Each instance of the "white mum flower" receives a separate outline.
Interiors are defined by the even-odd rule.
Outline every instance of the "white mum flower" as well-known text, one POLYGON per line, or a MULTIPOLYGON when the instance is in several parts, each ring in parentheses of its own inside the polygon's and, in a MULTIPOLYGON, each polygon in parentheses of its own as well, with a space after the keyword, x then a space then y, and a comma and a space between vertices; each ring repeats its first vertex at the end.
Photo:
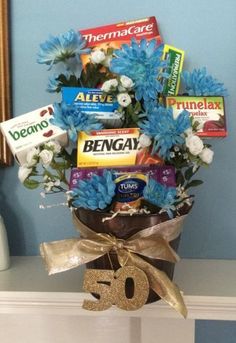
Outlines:
POLYGON ((124 75, 123 74, 120 78, 121 85, 125 88, 128 89, 133 87, 134 86, 134 82, 128 77, 124 75))
POLYGON ((142 148, 144 148, 150 146, 152 142, 151 138, 147 135, 145 134, 141 134, 139 138, 139 143, 142 148))
POLYGON ((47 192, 51 191, 52 187, 53 189, 54 184, 55 183, 51 181, 47 183, 44 185, 45 192, 46 191, 47 192))
POLYGON ((191 135, 186 138, 186 145, 192 155, 196 156, 200 154, 202 151, 204 147, 203 141, 197 136, 195 135, 191 135))
POLYGON ((61 183, 59 179, 55 181, 54 182, 54 186, 60 186, 60 182, 61 183))
POLYGON ((23 183, 26 179, 31 173, 32 172, 32 168, 27 168, 29 167, 25 164, 21 166, 20 165, 18 172, 18 177, 21 183, 23 183))
POLYGON ((121 85, 119 83, 118 87, 118 91, 121 92, 126 92, 126 88, 125 88, 121 85))
POLYGON ((46 143, 46 146, 52 149, 54 149, 52 150, 56 153, 60 153, 61 149, 61 146, 58 141, 50 141, 46 143))
POLYGON ((175 152, 179 152, 180 150, 178 146, 174 146, 174 150, 175 152))
POLYGON ((45 149, 41 151, 40 154, 39 153, 41 163, 45 166, 49 166, 53 158, 53 152, 49 150, 48 150, 45 149))
POLYGON ((123 107, 125 107, 129 106, 129 105, 131 102, 131 98, 128 93, 121 93, 117 95, 117 100, 119 104, 123 107))
POLYGON ((102 62, 106 59, 106 57, 105 53, 101 50, 94 50, 96 51, 92 51, 90 57, 91 55, 91 61, 96 64, 98 64, 102 62))
POLYGON ((117 79, 110 79, 112 80, 108 80, 104 82, 101 88, 102 91, 107 92, 109 92, 113 89, 111 88, 116 89, 117 85, 118 87, 118 83, 117 79))
POLYGON ((211 149, 207 148, 204 148, 199 155, 199 156, 203 162, 208 163, 206 164, 211 164, 213 160, 214 153, 211 149))
POLYGON ((30 149, 27 153, 26 158, 26 160, 28 167, 31 167, 37 164, 37 160, 39 155, 39 149, 34 147, 35 148, 30 149))
POLYGON ((185 130, 185 134, 188 136, 192 136, 193 134, 192 128, 190 126, 189 128, 185 130))
POLYGON ((43 180, 45 182, 47 182, 51 180, 51 179, 48 175, 44 175, 43 180))

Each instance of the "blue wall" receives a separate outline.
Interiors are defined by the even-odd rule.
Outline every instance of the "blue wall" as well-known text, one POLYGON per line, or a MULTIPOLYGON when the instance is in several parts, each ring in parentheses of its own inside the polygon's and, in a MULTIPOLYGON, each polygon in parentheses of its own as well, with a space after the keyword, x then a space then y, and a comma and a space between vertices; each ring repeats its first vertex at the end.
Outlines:
MULTIPOLYGON (((236 102, 235 92, 236 88, 236 41, 235 37, 236 27, 236 0, 200 0, 196 1, 182 0, 177 1, 169 0, 108 0, 91 1, 79 0, 11 0, 12 65, 13 103, 13 115, 16 116, 53 102, 58 99, 54 96, 46 93, 47 75, 46 68, 35 63, 39 44, 47 39, 49 34, 56 35, 71 28, 80 29, 153 15, 157 18, 164 41, 186 51, 185 68, 190 70, 195 67, 206 66, 211 74, 226 84, 230 94, 226 101, 226 110, 228 122, 229 138, 214 141, 215 161, 209 169, 201 172, 200 176, 206 183, 196 191, 196 203, 186 223, 181 243, 180 251, 181 257, 198 258, 219 258, 236 259, 235 243, 236 239, 236 207, 235 203, 236 187, 235 179, 236 161, 235 136, 236 126, 235 114, 236 102)), ((17 166, 0 170, 0 211, 7 225, 11 254, 16 255, 38 255, 38 246, 41 241, 60 239, 73 236, 74 232, 70 214, 66 207, 56 207, 49 210, 40 210, 39 206, 43 199, 39 197, 39 192, 25 190, 17 180, 17 166)), ((220 322, 198 322, 196 326, 196 343, 235 342, 235 324, 220 322)), ((64 199, 52 196, 48 201, 49 205, 64 202, 64 199)))
MULTIPOLYGON (((229 138, 212 141, 216 159, 210 168, 199 175, 206 183, 196 190, 196 203, 186 223, 180 249, 180 256, 194 258, 236 258, 236 251, 235 247, 236 235, 235 225, 236 217, 235 195, 236 191, 235 175, 236 163, 235 135, 236 125, 235 114, 236 100, 234 92, 236 88, 236 41, 234 36, 236 31, 236 2, 232 0, 207 0, 192 1, 186 0, 173 1, 169 0, 146 1, 136 0, 102 0, 91 2, 80 0, 39 0, 35 1, 25 0, 11 0, 12 65, 13 103, 13 114, 16 116, 56 101, 57 96, 45 92, 48 75, 45 66, 35 63, 39 44, 47 39, 50 34, 56 35, 71 28, 80 29, 153 15, 157 18, 162 36, 165 42, 186 50, 185 68, 190 70, 195 67, 206 66, 210 73, 225 83, 230 95, 226 100, 226 109, 229 133, 229 138)), ((70 213, 67 208, 62 206, 40 211, 39 206, 42 201, 38 191, 27 191, 17 180, 17 166, 9 168, 0 170, 0 211, 6 222, 12 255, 31 255, 38 254, 38 246, 41 241, 53 240, 74 236, 70 213)), ((63 202, 63 198, 51 196, 47 203, 52 204, 63 202)))
POLYGON ((230 321, 206 321, 198 320, 200 321, 196 321, 195 332, 195 343, 235 343, 236 341, 236 322, 230 321))
MULTIPOLYGON (((75 0, 61 0, 53 1, 39 0, 35 2, 27 0, 11 1, 12 61, 13 115, 16 116, 57 100, 57 96, 46 93, 45 89, 48 75, 45 67, 36 63, 36 56, 39 44, 48 38, 49 34, 57 34, 72 28, 83 28, 152 15, 156 16, 162 36, 164 41, 186 51, 186 57, 185 68, 191 69, 195 67, 206 66, 215 77, 224 82, 229 91, 230 95, 226 100, 226 106, 229 134, 228 138, 213 141, 215 153, 215 161, 210 168, 201 172, 201 176, 206 183, 196 191, 196 202, 193 210, 186 223, 181 245, 181 253, 182 257, 213 258, 236 258, 236 252, 234 248, 236 237, 235 223, 236 219, 236 209, 234 197, 236 193, 235 172, 236 163, 235 140, 236 136, 235 132, 236 122, 234 118, 235 100, 234 91, 236 87, 236 45, 234 37, 236 30, 236 23, 234 15, 236 10, 236 3, 232 0, 226 0, 224 4, 220 1, 199 1, 193 5, 190 1, 182 0, 175 3, 171 1, 147 1, 143 2, 130 0, 111 1, 101 0, 88 6, 88 2, 75 0)), ((48 210, 39 210, 39 205, 42 201, 38 192, 25 190, 17 180, 17 167, 1 170, 1 212, 7 224, 12 254, 38 254, 38 243, 43 240, 55 239, 73 235, 73 230, 69 212, 66 207, 55 208, 48 210)), ((63 202, 63 198, 55 199, 53 195, 48 203, 63 202)))

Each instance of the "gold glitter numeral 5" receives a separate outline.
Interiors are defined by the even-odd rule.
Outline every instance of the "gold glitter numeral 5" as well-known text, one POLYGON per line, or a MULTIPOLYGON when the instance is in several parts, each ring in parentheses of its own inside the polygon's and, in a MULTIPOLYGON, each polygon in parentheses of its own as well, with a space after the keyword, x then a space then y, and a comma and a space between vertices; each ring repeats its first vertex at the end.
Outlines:
POLYGON ((92 300, 84 300, 83 304, 83 308, 88 310, 99 311, 105 310, 109 308, 114 304, 116 304, 118 308, 125 310, 135 310, 143 306, 146 302, 149 292, 149 283, 146 274, 141 270, 133 266, 127 266, 119 269, 116 272, 111 270, 103 270, 89 269, 85 271, 83 287, 85 291, 95 293, 100 299, 96 301, 92 300), (133 294, 132 298, 127 298, 126 293, 126 283, 127 279, 133 279, 133 294))
POLYGON ((99 296, 99 300, 97 301, 88 300, 84 300, 83 304, 83 308, 88 310, 99 311, 105 310, 111 307, 113 303, 112 290, 111 286, 114 276, 114 271, 110 270, 103 270, 89 269, 85 271, 83 286, 83 289, 88 292, 94 293, 99 296))

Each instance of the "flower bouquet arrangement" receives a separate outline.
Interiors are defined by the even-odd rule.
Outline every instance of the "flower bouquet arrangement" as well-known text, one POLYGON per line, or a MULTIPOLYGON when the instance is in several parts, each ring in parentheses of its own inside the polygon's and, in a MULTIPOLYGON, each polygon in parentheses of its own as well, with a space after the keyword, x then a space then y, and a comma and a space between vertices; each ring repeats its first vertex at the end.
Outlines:
MULTIPOLYGON (((175 119, 172 107, 163 106, 163 85, 170 75, 167 61, 162 61, 163 51, 163 44, 157 46, 155 39, 148 42, 145 38, 139 43, 133 39, 129 46, 125 45, 117 50, 94 50, 86 48, 86 42, 79 32, 71 30, 57 37, 52 37, 41 46, 38 59, 38 63, 49 65, 49 70, 58 67, 59 73, 49 78, 48 92, 61 92, 63 87, 79 87, 94 88, 99 87, 106 94, 110 94, 117 99, 119 119, 110 120, 119 128, 140 128, 139 146, 151 150, 151 155, 158 155, 164 164, 174 166, 176 177, 176 187, 166 187, 150 178, 144 190, 143 195, 147 202, 155 206, 155 212, 167 211, 170 218, 184 203, 189 202, 193 195, 188 195, 188 189, 202 184, 201 180, 192 179, 201 167, 208 167, 213 159, 214 152, 210 149, 210 145, 202 140, 197 133, 201 125, 184 109, 175 119), (90 54, 90 62, 82 69, 81 54, 90 54)), ((71 199, 70 204, 75 207, 81 207, 96 210, 109 210, 115 194, 115 184, 112 178, 112 172, 104 170, 103 175, 79 182, 79 186, 68 193, 69 182, 66 176, 66 170, 77 167, 76 150, 70 144, 68 149, 60 146, 57 141, 49 141, 30 150, 27 155, 27 163, 19 168, 19 178, 26 187, 31 188, 43 187, 47 193, 60 191, 67 192, 71 199)), ((63 102, 54 104, 51 123, 67 131, 70 143, 75 143, 79 132, 83 131, 90 132, 108 127, 94 116, 80 110, 76 103, 68 104, 63 102)), ((184 71, 181 75, 184 94, 199 96, 225 96, 227 92, 223 84, 207 74, 206 67, 192 72, 184 71)))
MULTIPOLYGON (((209 131, 215 136, 225 128, 225 117, 220 113, 217 118, 203 122, 199 121, 194 114, 207 109, 221 108, 220 99, 228 93, 223 84, 207 73, 206 68, 194 69, 193 72, 177 70, 169 54, 165 54, 165 45, 158 39, 130 37, 128 42, 116 48, 106 43, 102 47, 89 44, 81 32, 70 30, 58 36, 52 36, 39 47, 38 63, 47 65, 50 75, 47 90, 51 93, 62 93, 62 101, 50 107, 50 124, 59 127, 68 136, 68 143, 62 147, 57 140, 49 139, 27 151, 24 164, 19 167, 19 179, 28 189, 43 188, 46 195, 61 192, 66 194, 68 205, 72 210, 76 226, 80 232, 82 239, 81 251, 75 253, 73 249, 78 248, 78 240, 69 242, 42 243, 41 252, 46 261, 50 273, 66 270, 84 263, 92 263, 100 261, 95 268, 106 269, 117 269, 121 266, 134 266, 146 272, 150 288, 185 316, 186 312, 180 293, 163 272, 152 265, 160 267, 160 263, 171 264, 177 260, 177 256, 173 249, 179 236, 183 220, 192 207, 194 195, 190 192, 191 188, 199 185, 203 182, 195 177, 200 167, 210 166, 214 154, 208 142, 204 140, 204 125, 208 125, 209 131), (158 260, 159 265, 152 262, 158 260)), ((170 278, 174 272, 169 270, 170 278)))

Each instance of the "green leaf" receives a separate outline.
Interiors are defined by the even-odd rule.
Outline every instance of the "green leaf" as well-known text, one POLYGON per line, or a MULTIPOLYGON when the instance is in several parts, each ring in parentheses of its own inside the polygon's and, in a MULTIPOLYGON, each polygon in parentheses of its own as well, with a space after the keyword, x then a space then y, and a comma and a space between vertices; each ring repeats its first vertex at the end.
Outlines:
POLYGON ((52 177, 52 173, 46 169, 44 169, 43 173, 43 177, 46 176, 50 177, 51 178, 52 177))
POLYGON ((76 167, 77 163, 77 149, 73 149, 71 155, 71 160, 73 167, 76 167))
POLYGON ((193 175, 194 175, 193 168, 191 167, 186 170, 184 175, 186 180, 190 180, 193 175))
POLYGON ((64 74, 60 74, 58 78, 57 79, 59 82, 60 89, 62 86, 67 87, 76 87, 80 86, 80 82, 78 80, 75 75, 70 75, 69 79, 68 80, 64 74))
POLYGON ((106 80, 107 76, 107 74, 104 70, 103 72, 103 67, 99 64, 95 64, 88 62, 85 67, 82 71, 80 79, 84 87, 93 88, 97 87, 98 84, 102 83, 106 80))
POLYGON ((137 125, 138 120, 139 120, 138 116, 135 112, 135 109, 131 103, 130 105, 128 105, 125 109, 125 114, 126 112, 125 119, 125 127, 136 127, 137 125))
POLYGON ((56 162, 56 161, 52 160, 50 164, 50 167, 55 170, 59 169, 58 168, 58 166, 56 162))
POLYGON ((136 125, 139 120, 138 116, 136 115, 138 114, 132 113, 131 116, 132 120, 135 124, 136 127, 136 125))
POLYGON ((135 104, 134 109, 135 114, 138 114, 141 110, 141 105, 139 101, 138 100, 135 104))
POLYGON ((202 180, 192 180, 191 182, 186 185, 185 190, 191 187, 195 187, 200 185, 204 183, 203 182, 202 180))
POLYGON ((53 169, 60 170, 64 170, 70 168, 70 164, 68 162, 64 161, 62 162, 56 162, 53 167, 53 169))
POLYGON ((196 132, 198 127, 200 123, 198 121, 194 121, 192 127, 193 131, 196 132))
POLYGON ((176 176, 176 181, 177 185, 181 185, 182 186, 184 184, 185 180, 183 174, 182 175, 181 171, 177 171, 176 176))
POLYGON ((41 183, 37 181, 32 179, 26 179, 23 183, 24 186, 29 189, 36 189, 40 184, 41 183))
POLYGON ((108 47, 107 51, 107 55, 112 55, 114 50, 114 48, 110 47, 108 47))

